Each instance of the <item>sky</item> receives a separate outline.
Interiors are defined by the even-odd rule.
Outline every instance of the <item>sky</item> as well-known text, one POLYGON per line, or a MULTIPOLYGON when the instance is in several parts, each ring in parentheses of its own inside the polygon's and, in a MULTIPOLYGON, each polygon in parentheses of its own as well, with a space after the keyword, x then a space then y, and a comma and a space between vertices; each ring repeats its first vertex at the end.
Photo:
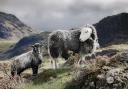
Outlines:
POLYGON ((69 29, 79 27, 84 25, 85 24, 91 24, 96 23, 106 16, 109 16, 124 12, 128 12, 128 0, 0 0, 0 11, 8 13, 13 14, 16 16, 23 22, 29 26, 35 29, 41 30, 43 31, 50 30, 65 29, 69 29))

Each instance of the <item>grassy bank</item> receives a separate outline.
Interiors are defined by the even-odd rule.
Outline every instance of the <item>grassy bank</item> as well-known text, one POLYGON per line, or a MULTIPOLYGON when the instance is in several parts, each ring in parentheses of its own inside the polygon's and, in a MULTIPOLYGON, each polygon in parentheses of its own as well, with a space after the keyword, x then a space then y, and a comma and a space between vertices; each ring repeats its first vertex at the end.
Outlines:
POLYGON ((30 83, 26 84, 21 84, 23 85, 18 86, 18 89, 64 89, 65 88, 65 84, 72 79, 71 70, 69 69, 57 69, 56 71, 52 69, 47 69, 49 70, 45 70, 38 75, 39 78, 37 78, 30 83))

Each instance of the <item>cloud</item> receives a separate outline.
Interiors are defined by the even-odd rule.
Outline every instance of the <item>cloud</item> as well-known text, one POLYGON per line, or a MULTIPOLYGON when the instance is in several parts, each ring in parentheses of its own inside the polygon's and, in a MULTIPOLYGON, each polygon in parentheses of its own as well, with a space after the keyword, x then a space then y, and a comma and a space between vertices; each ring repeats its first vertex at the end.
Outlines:
POLYGON ((128 1, 126 0, 0 0, 0 11, 1 11, 13 14, 17 16, 20 20, 32 27, 35 28, 43 30, 48 30, 65 29, 69 29, 69 28, 81 26, 87 23, 92 23, 90 24, 97 22, 101 19, 106 16, 128 11, 128 1))

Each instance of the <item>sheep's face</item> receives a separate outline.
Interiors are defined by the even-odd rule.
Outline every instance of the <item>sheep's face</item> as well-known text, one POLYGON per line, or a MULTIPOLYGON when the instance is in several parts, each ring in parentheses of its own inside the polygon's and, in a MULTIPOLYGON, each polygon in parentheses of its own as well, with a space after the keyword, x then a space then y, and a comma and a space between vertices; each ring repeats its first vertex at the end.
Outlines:
POLYGON ((85 27, 80 30, 81 34, 80 33, 80 38, 79 38, 81 42, 83 42, 87 40, 91 35, 92 33, 92 29, 88 27, 85 27))
POLYGON ((41 52, 41 45, 37 44, 36 44, 32 46, 33 48, 33 52, 36 52, 34 53, 40 54, 41 52))

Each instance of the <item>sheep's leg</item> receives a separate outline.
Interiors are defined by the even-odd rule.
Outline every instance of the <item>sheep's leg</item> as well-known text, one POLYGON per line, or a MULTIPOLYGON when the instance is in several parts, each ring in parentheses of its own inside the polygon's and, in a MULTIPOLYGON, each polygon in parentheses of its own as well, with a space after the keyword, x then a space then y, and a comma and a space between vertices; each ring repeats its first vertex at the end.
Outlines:
POLYGON ((16 72, 17 75, 20 76, 21 76, 21 74, 26 68, 25 69, 19 68, 18 68, 16 72))
POLYGON ((54 59, 54 69, 58 69, 58 59, 56 59, 58 58, 54 59))
POLYGON ((57 59, 54 60, 55 64, 55 69, 59 68, 58 67, 57 64, 57 59))
POLYGON ((33 76, 36 76, 38 73, 38 66, 34 66, 33 68, 32 66, 33 76))
POLYGON ((97 48, 99 48, 99 45, 96 40, 95 42, 94 40, 93 47, 91 54, 94 58, 96 58, 96 54, 95 53, 97 48))
POLYGON ((17 74, 13 71, 11 71, 12 78, 13 77, 17 74))
POLYGON ((78 64, 85 63, 85 55, 81 55, 80 60, 79 59, 78 64))
POLYGON ((17 75, 17 70, 16 65, 11 65, 11 74, 13 78, 15 75, 17 75))
POLYGON ((85 63, 85 59, 86 55, 82 55, 81 59, 82 63, 85 63))
POLYGON ((51 66, 54 70, 55 68, 55 59, 51 58, 51 66))
POLYGON ((54 60, 50 60, 51 62, 51 67, 54 68, 54 60))
POLYGON ((51 61, 52 67, 53 69, 57 69, 58 67, 57 62, 57 58, 53 58, 51 61))

